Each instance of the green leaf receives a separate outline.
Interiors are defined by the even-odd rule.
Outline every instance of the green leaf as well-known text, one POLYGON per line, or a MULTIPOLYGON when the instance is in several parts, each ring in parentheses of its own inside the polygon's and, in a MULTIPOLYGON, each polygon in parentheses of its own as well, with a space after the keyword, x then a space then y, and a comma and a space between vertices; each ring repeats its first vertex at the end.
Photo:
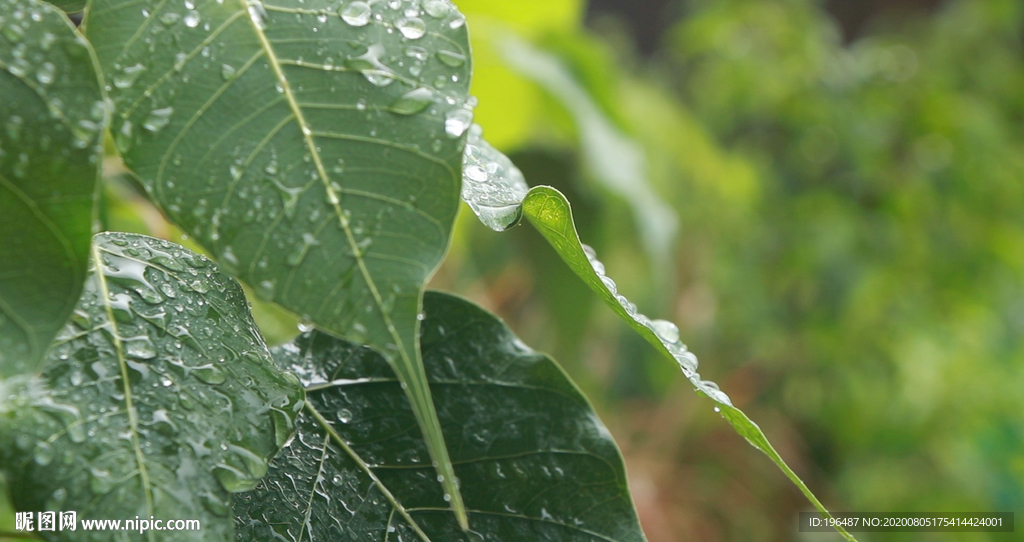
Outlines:
POLYGON ((467 98, 470 70, 469 45, 463 16, 446 0, 379 2, 308 0, 198 2, 194 5, 154 0, 95 0, 84 23, 106 74, 117 109, 111 131, 126 161, 164 212, 263 298, 271 300, 330 333, 372 346, 383 354, 402 378, 458 514, 462 509, 424 375, 416 341, 423 286, 445 255, 457 209, 464 134, 471 122, 473 101, 467 98))
MULTIPOLYGON (((71 320, 49 351, 46 369, 40 379, 17 377, 0 383, 0 459, 19 510, 74 510, 80 519, 127 519, 132 518, 199 519, 201 531, 160 532, 159 540, 223 541, 231 538, 230 493, 251 489, 266 471, 267 462, 294 433, 294 415, 302 408, 304 392, 295 377, 274 366, 249 314, 242 289, 207 259, 168 242, 131 234, 100 234, 94 239, 93 262, 102 272, 93 272, 71 320)), ((80 529, 51 534, 57 540, 111 540, 109 531, 84 532, 80 529)), ((152 530, 145 536, 137 532, 130 540, 156 540, 152 530)))
POLYGON ((32 0, 6 0, 0 3, 0 202, 0 332, 0 377, 34 371, 42 361, 46 348, 71 313, 85 281, 103 134, 107 113, 93 52, 62 12, 45 3, 32 0))
POLYGON ((678 218, 673 209, 664 203, 648 182, 646 158, 641 147, 617 129, 567 68, 553 55, 537 48, 524 41, 509 35, 501 44, 507 62, 519 72, 541 86, 564 106, 576 123, 582 157, 590 175, 608 190, 624 199, 631 207, 641 239, 655 269, 670 269, 673 247, 678 230, 678 218))
POLYGON ((303 334, 295 343, 273 350, 274 360, 298 373, 306 385, 308 402, 297 424, 297 438, 272 462, 269 474, 254 491, 236 496, 240 540, 473 540, 644 541, 629 494, 622 460, 612 438, 581 393, 552 359, 529 349, 495 317, 465 300, 432 291, 426 295, 422 343, 425 364, 469 513, 470 531, 461 533, 435 483, 430 458, 398 380, 379 354, 317 332, 303 334))
POLYGON ((77 13, 83 11, 86 6, 86 0, 54 0, 48 3, 50 3, 68 13, 77 13))
MULTIPOLYGON (((661 352, 678 363, 684 374, 700 393, 716 402, 715 409, 752 445, 767 455, 819 511, 825 517, 831 517, 828 511, 771 445, 759 427, 741 411, 733 406, 728 396, 712 381, 702 380, 697 370, 699 361, 680 341, 678 326, 666 320, 652 320, 639 312, 634 304, 617 292, 615 282, 606 275, 604 265, 599 261, 591 248, 581 243, 574 226, 569 203, 561 193, 552 188, 542 186, 531 189, 523 202, 523 214, 541 233, 572 270, 634 330, 661 352)), ((848 540, 855 540, 843 528, 836 526, 837 530, 848 540)))

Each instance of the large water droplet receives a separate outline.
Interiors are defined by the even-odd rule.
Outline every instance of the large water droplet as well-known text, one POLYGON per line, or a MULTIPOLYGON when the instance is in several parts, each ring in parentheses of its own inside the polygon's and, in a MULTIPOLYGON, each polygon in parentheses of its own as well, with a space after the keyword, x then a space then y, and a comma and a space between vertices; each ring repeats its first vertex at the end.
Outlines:
POLYGON ((217 385, 225 382, 226 378, 225 373, 213 364, 205 364, 191 369, 191 374, 203 382, 212 385, 217 385))
POLYGON ((356 1, 342 7, 339 13, 344 22, 355 27, 360 27, 368 24, 371 16, 371 7, 366 2, 356 1))
POLYGON ((183 17, 183 23, 190 28, 194 28, 198 26, 200 22, 201 18, 199 12, 195 10, 191 10, 183 17))
POLYGON ((410 115, 418 113, 428 107, 434 100, 433 91, 425 87, 419 87, 408 92, 402 96, 392 104, 391 109, 393 112, 405 115, 410 115))
POLYGON ((353 415, 351 411, 344 408, 342 408, 337 411, 337 418, 341 423, 346 424, 352 421, 353 415))
POLYGON ((49 85, 56 79, 56 67, 51 62, 44 62, 38 69, 36 73, 36 77, 39 82, 44 85, 49 85))
POLYGON ((409 39, 418 39, 424 36, 426 32, 426 26, 423 20, 417 17, 404 17, 395 22, 396 26, 402 34, 405 37, 409 39))
POLYGON ((216 465, 214 469, 215 476, 224 488, 230 492, 237 492, 248 491, 255 487, 259 481, 267 472, 268 464, 263 458, 249 450, 235 445, 228 445, 229 454, 225 461, 216 465))
POLYGON ((462 136, 471 125, 473 119, 473 115, 472 111, 463 108, 459 108, 449 112, 446 116, 445 125, 445 131, 448 136, 452 138, 456 138, 462 136))
POLYGON ((267 25, 266 22, 267 14, 263 5, 259 0, 249 0, 247 3, 247 8, 251 21, 260 29, 266 29, 267 25))
POLYGON ((443 50, 438 51, 435 56, 443 63, 451 67, 456 68, 463 66, 466 61, 466 56, 463 54, 441 49, 443 50))
POLYGON ((423 3, 423 8, 426 13, 432 17, 438 19, 444 18, 449 13, 451 6, 447 0, 428 0, 423 3))
POLYGON ((173 114, 173 107, 167 107, 165 108, 156 109, 150 112, 143 124, 144 128, 152 132, 157 133, 169 124, 169 123, 173 114))
POLYGON ((131 357, 144 360, 156 357, 157 351, 153 342, 147 335, 141 335, 137 337, 125 338, 124 341, 126 353, 131 357))
POLYGON ((672 322, 665 320, 658 319, 650 321, 650 325, 654 332, 663 340, 669 343, 677 343, 680 338, 680 333, 678 327, 672 322))
POLYGON ((123 68, 114 75, 113 80, 114 86, 121 89, 130 88, 141 74, 148 68, 141 64, 136 64, 134 65, 123 68))

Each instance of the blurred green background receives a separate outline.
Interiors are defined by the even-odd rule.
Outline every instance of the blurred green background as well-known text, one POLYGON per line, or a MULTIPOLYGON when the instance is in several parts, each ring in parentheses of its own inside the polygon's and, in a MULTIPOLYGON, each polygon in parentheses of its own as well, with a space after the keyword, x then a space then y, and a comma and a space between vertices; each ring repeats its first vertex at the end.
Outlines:
MULTIPOLYGON (((553 184, 572 200, 581 238, 595 248, 620 289, 650 317, 674 320, 702 367, 764 431, 783 456, 833 512, 1014 512, 1024 522, 1024 128, 1024 4, 1016 0, 955 1, 671 0, 458 0, 473 32, 477 118, 489 140, 511 157, 532 185, 553 184), (557 69, 527 70, 507 54, 510 37, 528 42, 557 69), (652 232, 668 236, 669 244, 653 242, 652 232)), ((498 234, 484 227, 464 208, 450 254, 431 286, 466 295, 499 314, 528 344, 555 355, 591 398, 622 448, 641 520, 650 542, 838 540, 836 535, 796 533, 796 514, 811 507, 770 461, 748 445, 693 392, 676 367, 635 336, 581 284, 529 225, 498 234)), ((136 192, 116 158, 108 158, 103 222, 108 229, 142 232, 182 240, 136 192)), ((902 534, 858 533, 858 540, 1014 540, 1016 535, 956 533, 902 534)), ((253 309, 271 341, 285 341, 295 332, 294 321, 258 303, 253 309)))
MULTIPOLYGON (((1024 160, 1024 4, 1016 0, 901 2, 783 0, 593 1, 554 0, 513 2, 463 0, 457 3, 469 17, 477 61, 473 91, 480 99, 477 120, 492 141, 517 163, 531 185, 552 184, 570 196, 583 240, 593 245, 621 290, 651 316, 674 320, 701 361, 701 374, 716 381, 761 427, 791 465, 832 510, 891 512, 1013 511, 1024 521, 1024 160), (566 95, 564 82, 520 75, 502 56, 503 31, 513 32, 556 58, 612 128, 638 145, 647 166, 632 169, 675 212, 680 226, 667 258, 652 253, 642 242, 646 231, 630 200, 603 180, 615 149, 588 150, 590 125, 566 95)), ((639 513, 650 542, 836 540, 838 536, 797 534, 796 515, 810 506, 767 459, 743 442, 686 383, 677 369, 630 332, 576 280, 528 225, 495 235, 464 212, 452 251, 434 286, 470 295, 505 318, 527 343, 554 354, 593 399, 624 451, 639 513)), ((859 540, 1015 540, 1022 535, 959 533, 901 534, 859 533, 859 540)))

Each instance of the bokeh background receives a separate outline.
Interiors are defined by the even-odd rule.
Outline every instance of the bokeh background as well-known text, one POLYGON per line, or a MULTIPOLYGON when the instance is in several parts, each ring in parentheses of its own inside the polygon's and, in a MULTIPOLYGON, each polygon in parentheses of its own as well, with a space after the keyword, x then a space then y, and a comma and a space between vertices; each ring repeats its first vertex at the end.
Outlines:
MULTIPOLYGON (((477 61, 473 91, 481 100, 477 118, 487 136, 519 165, 531 185, 552 184, 570 196, 583 241, 593 245, 622 291, 648 315, 676 321, 684 341, 701 360, 701 375, 716 381, 763 429, 789 463, 832 510, 891 512, 1013 511, 1024 522, 1024 104, 1024 3, 1014 0, 911 1, 715 0, 462 0, 457 3, 469 17, 477 61), (635 202, 606 180, 615 148, 593 149, 594 120, 586 120, 564 82, 510 68, 499 44, 509 30, 555 58, 615 131, 638 146, 645 162, 633 171, 678 217, 678 231, 667 254, 652 254, 635 202)), ((623 449, 639 514, 650 542, 838 540, 835 536, 796 533, 796 514, 811 507, 766 458, 735 435, 707 401, 695 396, 673 363, 658 356, 576 281, 528 224, 502 234, 491 233, 464 212, 452 253, 434 285, 468 295, 500 314, 528 343, 555 355, 591 397, 623 449)), ((860 534, 859 540, 1020 540, 1017 534, 860 534)))
MULTIPOLYGON (((785 459, 832 510, 858 512, 1017 512, 1018 534, 858 534, 858 540, 971 541, 1019 539, 1024 519, 1024 24, 1024 3, 1014 0, 591 0, 457 0, 473 33, 477 118, 487 137, 522 169, 530 185, 555 185, 572 200, 581 238, 594 247, 621 291, 651 317, 671 319, 701 363, 701 375, 717 382, 762 429, 785 459), (509 40, 520 40, 546 68, 509 53, 509 40)), ((660 357, 595 298, 527 224, 499 234, 486 229, 464 208, 448 260, 431 286, 465 295, 499 314, 530 345, 555 355, 590 397, 622 447, 642 524, 650 542, 838 540, 838 535, 796 533, 796 514, 812 508, 769 460, 744 442, 689 385, 671 361, 660 357)), ((182 239, 141 197, 113 156, 107 160, 103 227, 182 239)), ((294 321, 258 303, 253 310, 272 341, 282 342, 295 333, 294 321)), ((0 529, 11 518, 0 509, 0 529)))

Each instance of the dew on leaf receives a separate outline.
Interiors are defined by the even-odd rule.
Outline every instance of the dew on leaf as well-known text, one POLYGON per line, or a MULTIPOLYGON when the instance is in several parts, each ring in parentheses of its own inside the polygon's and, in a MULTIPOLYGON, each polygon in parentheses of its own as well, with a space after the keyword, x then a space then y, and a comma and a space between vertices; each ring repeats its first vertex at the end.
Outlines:
POLYGON ((417 17, 405 17, 398 20, 395 24, 404 37, 411 39, 418 39, 424 36, 426 32, 426 26, 423 20, 417 17))
POLYGON ((339 14, 345 23, 355 27, 360 27, 368 24, 371 16, 371 7, 365 2, 357 1, 348 4, 341 8, 339 14))
POLYGON ((463 54, 442 49, 443 50, 438 51, 435 56, 443 63, 448 66, 455 68, 463 66, 466 61, 466 56, 463 54))

